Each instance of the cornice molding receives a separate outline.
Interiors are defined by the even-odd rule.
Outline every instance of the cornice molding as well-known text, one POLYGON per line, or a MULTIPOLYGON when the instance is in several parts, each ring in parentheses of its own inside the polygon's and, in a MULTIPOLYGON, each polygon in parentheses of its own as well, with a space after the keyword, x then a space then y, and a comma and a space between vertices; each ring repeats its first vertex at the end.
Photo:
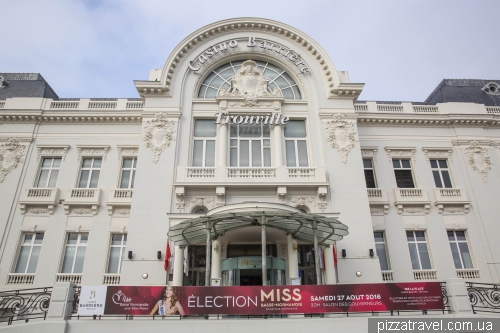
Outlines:
POLYGON ((395 126, 401 125, 410 126, 476 126, 482 127, 489 126, 500 126, 500 117, 492 114, 476 115, 461 115, 453 114, 449 115, 441 114, 390 114, 386 113, 382 114, 366 113, 361 113, 357 112, 357 123, 361 126, 365 125, 374 126, 372 125, 395 126))

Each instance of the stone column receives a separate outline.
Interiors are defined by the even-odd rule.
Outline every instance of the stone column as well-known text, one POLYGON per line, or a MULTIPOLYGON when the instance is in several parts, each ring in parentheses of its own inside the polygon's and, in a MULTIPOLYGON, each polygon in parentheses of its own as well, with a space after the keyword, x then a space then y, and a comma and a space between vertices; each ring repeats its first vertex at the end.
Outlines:
POLYGON ((228 126, 230 125, 224 124, 220 124, 219 127, 218 147, 218 151, 217 166, 221 167, 225 167, 226 165, 227 160, 228 132, 228 126))
POLYGON ((279 167, 284 165, 283 158, 283 134, 282 126, 276 125, 274 125, 272 130, 273 134, 274 147, 274 152, 272 152, 275 158, 275 167, 279 167))
POLYGON ((173 273, 173 281, 172 285, 175 286, 182 286, 183 284, 183 274, 184 252, 184 247, 175 246, 174 266, 173 273))
POLYGON ((212 256, 211 277, 213 278, 221 278, 221 244, 220 239, 217 239, 212 241, 212 256))
POLYGON ((293 247, 294 240, 293 239, 291 234, 287 235, 288 258, 288 275, 289 273, 288 279, 288 283, 291 284, 291 279, 294 278, 299 278, 299 274, 297 252, 293 247))
POLYGON ((336 280, 334 263, 333 250, 333 245, 324 248, 325 270, 326 280, 325 284, 336 284, 336 280))

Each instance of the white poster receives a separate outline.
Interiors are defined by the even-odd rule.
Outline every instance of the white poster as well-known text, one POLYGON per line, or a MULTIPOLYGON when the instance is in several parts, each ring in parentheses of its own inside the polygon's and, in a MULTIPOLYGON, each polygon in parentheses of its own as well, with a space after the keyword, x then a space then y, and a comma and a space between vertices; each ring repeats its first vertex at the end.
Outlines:
POLYGON ((78 310, 77 315, 103 315, 104 313, 105 304, 107 291, 107 286, 82 286, 80 294, 78 310))

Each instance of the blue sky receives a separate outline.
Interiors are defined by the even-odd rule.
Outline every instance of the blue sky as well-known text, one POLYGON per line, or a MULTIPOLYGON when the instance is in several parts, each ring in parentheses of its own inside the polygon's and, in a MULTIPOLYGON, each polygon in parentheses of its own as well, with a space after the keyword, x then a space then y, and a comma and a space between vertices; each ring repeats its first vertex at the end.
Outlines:
POLYGON ((283 1, 255 0, 247 2, 238 1, 102 0, 2 0, 0 4, 2 16, 2 38, 0 50, 0 72, 40 72, 60 97, 138 97, 132 80, 147 79, 150 69, 162 67, 172 49, 185 37, 200 27, 218 20, 245 16, 269 18, 294 26, 315 39, 329 54, 337 69, 349 71, 351 82, 362 82, 366 84, 360 100, 390 100, 423 101, 443 78, 463 78, 500 79, 500 43, 498 37, 498 14, 500 10, 500 0, 375 0, 283 1))

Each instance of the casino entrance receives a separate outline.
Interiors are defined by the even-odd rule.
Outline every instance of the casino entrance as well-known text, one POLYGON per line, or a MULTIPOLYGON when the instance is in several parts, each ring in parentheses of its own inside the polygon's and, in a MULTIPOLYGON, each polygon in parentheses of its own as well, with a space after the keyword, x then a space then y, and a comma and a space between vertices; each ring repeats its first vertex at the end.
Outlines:
POLYGON ((216 207, 204 215, 175 223, 170 228, 168 236, 175 245, 175 251, 173 273, 173 285, 208 285, 212 282, 227 286, 236 286, 335 283, 331 245, 348 234, 347 226, 341 223, 337 218, 307 213, 283 204, 251 202, 216 207), (198 267, 189 266, 188 281, 183 280, 184 252, 188 253, 187 262, 199 263, 198 267), (320 246, 324 248, 324 274, 320 270, 320 261, 323 257, 320 246))

